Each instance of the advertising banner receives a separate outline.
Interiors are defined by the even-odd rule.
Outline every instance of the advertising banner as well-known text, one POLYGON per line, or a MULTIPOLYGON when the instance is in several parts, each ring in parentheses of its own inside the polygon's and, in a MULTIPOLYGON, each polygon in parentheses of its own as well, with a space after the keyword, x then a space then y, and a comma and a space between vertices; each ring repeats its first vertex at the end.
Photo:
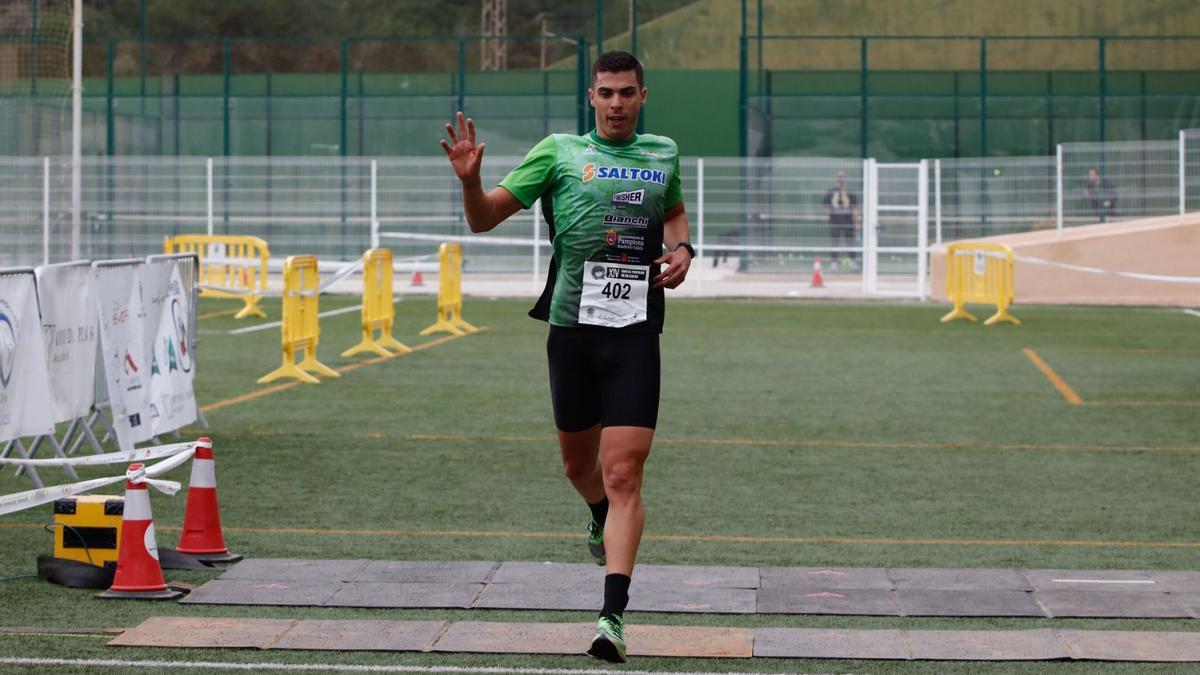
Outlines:
POLYGON ((26 436, 42 435, 54 432, 53 405, 47 369, 34 275, 30 273, 0 274, 0 441, 26 436))
POLYGON ((143 284, 147 300, 145 330, 150 341, 145 349, 150 356, 150 388, 148 406, 153 432, 157 435, 176 430, 196 420, 196 406, 193 389, 193 361, 189 342, 190 320, 190 292, 182 284, 179 265, 191 262, 160 261, 149 263, 142 268, 143 284))
POLYGON ((86 265, 50 265, 37 268, 37 285, 41 308, 41 320, 47 357, 47 367, 54 404, 54 422, 64 422, 88 415, 93 404, 98 332, 95 308, 94 278, 91 268, 86 265))
POLYGON ((106 381, 113 420, 120 450, 131 451, 136 443, 150 439, 154 434, 149 413, 149 383, 150 365, 147 352, 144 326, 146 317, 144 309, 140 265, 95 266, 98 317, 106 381))

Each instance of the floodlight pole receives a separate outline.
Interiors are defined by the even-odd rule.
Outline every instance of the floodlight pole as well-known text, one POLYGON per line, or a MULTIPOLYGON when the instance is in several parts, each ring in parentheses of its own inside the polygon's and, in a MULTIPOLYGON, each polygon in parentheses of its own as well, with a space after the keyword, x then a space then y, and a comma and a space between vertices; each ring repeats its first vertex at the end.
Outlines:
POLYGON ((1056 225, 1056 229, 1059 237, 1061 237, 1064 224, 1064 194, 1063 171, 1063 147, 1061 143, 1056 145, 1055 171, 1056 201, 1055 211, 1056 225))
POLYGON ((1178 150, 1178 199, 1179 215, 1186 215, 1186 132, 1181 129, 1179 133, 1178 150))
POLYGON ((604 31, 604 0, 596 0, 596 32, 597 58, 603 53, 604 31))
POLYGON ((38 74, 39 28, 38 21, 39 17, 38 12, 38 0, 31 0, 30 4, 31 8, 31 27, 32 27, 30 43, 31 56, 30 61, 30 66, 31 84, 30 93, 33 97, 37 97, 38 79, 38 74))
POLYGON ((82 41, 83 19, 82 0, 74 0, 73 13, 73 61, 72 84, 72 203, 71 260, 80 260, 81 206, 81 197, 82 185, 81 178, 82 160, 81 137, 82 93, 82 41))
MULTIPOLYGON (((630 52, 636 59, 637 55, 637 19, 638 11, 637 0, 629 0, 629 6, 628 10, 629 18, 630 46, 630 52)), ((642 120, 639 116, 639 122, 642 120)))

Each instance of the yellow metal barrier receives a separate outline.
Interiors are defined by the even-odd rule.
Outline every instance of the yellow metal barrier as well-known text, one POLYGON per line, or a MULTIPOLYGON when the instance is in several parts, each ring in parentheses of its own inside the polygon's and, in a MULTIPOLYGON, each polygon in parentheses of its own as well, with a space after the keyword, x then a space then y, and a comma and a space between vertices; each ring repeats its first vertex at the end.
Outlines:
POLYGON ((1004 244, 963 242, 950 245, 947 250, 947 296, 954 304, 954 309, 940 320, 944 323, 961 317, 975 322, 977 318, 965 310, 964 305, 968 303, 996 304, 997 312, 983 323, 988 326, 1003 320, 1020 325, 1019 320, 1007 311, 1014 299, 1013 285, 1014 259, 1012 250, 1004 244))
POLYGON ((395 339, 392 334, 395 313, 393 295, 393 279, 392 254, 389 249, 370 249, 363 256, 362 341, 340 354, 345 358, 364 352, 371 352, 384 357, 394 354, 386 348, 391 348, 396 353, 407 353, 413 350, 395 339), (380 330, 380 338, 374 338, 374 330, 380 330))
POLYGON ((234 317, 240 319, 252 315, 266 318, 266 313, 257 305, 267 289, 268 260, 269 254, 267 242, 258 237, 229 235, 180 235, 165 239, 164 253, 196 253, 200 260, 200 273, 201 297, 241 298, 246 305, 234 317))
POLYGON ((461 245, 455 243, 442 243, 439 248, 439 265, 438 318, 435 323, 422 331, 421 336, 439 332, 445 332, 455 335, 478 332, 478 329, 462 319, 462 307, 463 301, 461 289, 462 259, 461 245))
POLYGON ((284 377, 291 377, 309 383, 320 382, 312 373, 333 377, 340 377, 338 373, 318 361, 316 355, 319 338, 319 278, 316 258, 312 256, 291 256, 286 259, 283 272, 284 284, 281 325, 283 361, 279 368, 258 379, 258 383, 268 383, 284 377), (294 359, 297 353, 303 354, 302 360, 297 364, 294 359))

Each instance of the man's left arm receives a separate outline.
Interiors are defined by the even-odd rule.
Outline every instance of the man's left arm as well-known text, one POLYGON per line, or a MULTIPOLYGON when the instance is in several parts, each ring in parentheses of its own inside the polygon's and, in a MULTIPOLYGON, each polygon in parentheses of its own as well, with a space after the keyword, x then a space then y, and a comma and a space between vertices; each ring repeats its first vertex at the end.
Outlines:
POLYGON ((654 260, 656 264, 666 265, 653 281, 654 287, 675 288, 684 282, 692 261, 692 257, 687 248, 678 245, 689 240, 689 227, 683 202, 664 213, 663 242, 668 252, 654 260))

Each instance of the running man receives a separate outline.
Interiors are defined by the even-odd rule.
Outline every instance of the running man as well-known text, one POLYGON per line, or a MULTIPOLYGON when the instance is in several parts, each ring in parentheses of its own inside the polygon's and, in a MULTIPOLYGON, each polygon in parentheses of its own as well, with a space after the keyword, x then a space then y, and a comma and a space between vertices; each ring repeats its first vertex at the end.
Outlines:
POLYGON ((623 613, 645 519, 641 491, 644 464, 650 454, 658 413, 660 382, 659 336, 664 323, 664 289, 681 285, 694 257, 681 191, 677 145, 670 138, 634 132, 646 95, 642 65, 628 52, 608 52, 594 62, 588 97, 595 110, 595 131, 581 136, 556 133, 540 141, 495 189, 484 192, 479 171, 486 144, 477 144, 474 121, 457 113, 457 129, 447 123, 448 140, 440 141, 462 186, 464 210, 471 232, 486 232, 540 197, 553 248, 546 288, 529 315, 550 323, 547 347, 552 403, 565 475, 587 503, 591 513, 586 539, 591 556, 606 567, 603 602, 589 654, 608 662, 626 662, 623 613))

